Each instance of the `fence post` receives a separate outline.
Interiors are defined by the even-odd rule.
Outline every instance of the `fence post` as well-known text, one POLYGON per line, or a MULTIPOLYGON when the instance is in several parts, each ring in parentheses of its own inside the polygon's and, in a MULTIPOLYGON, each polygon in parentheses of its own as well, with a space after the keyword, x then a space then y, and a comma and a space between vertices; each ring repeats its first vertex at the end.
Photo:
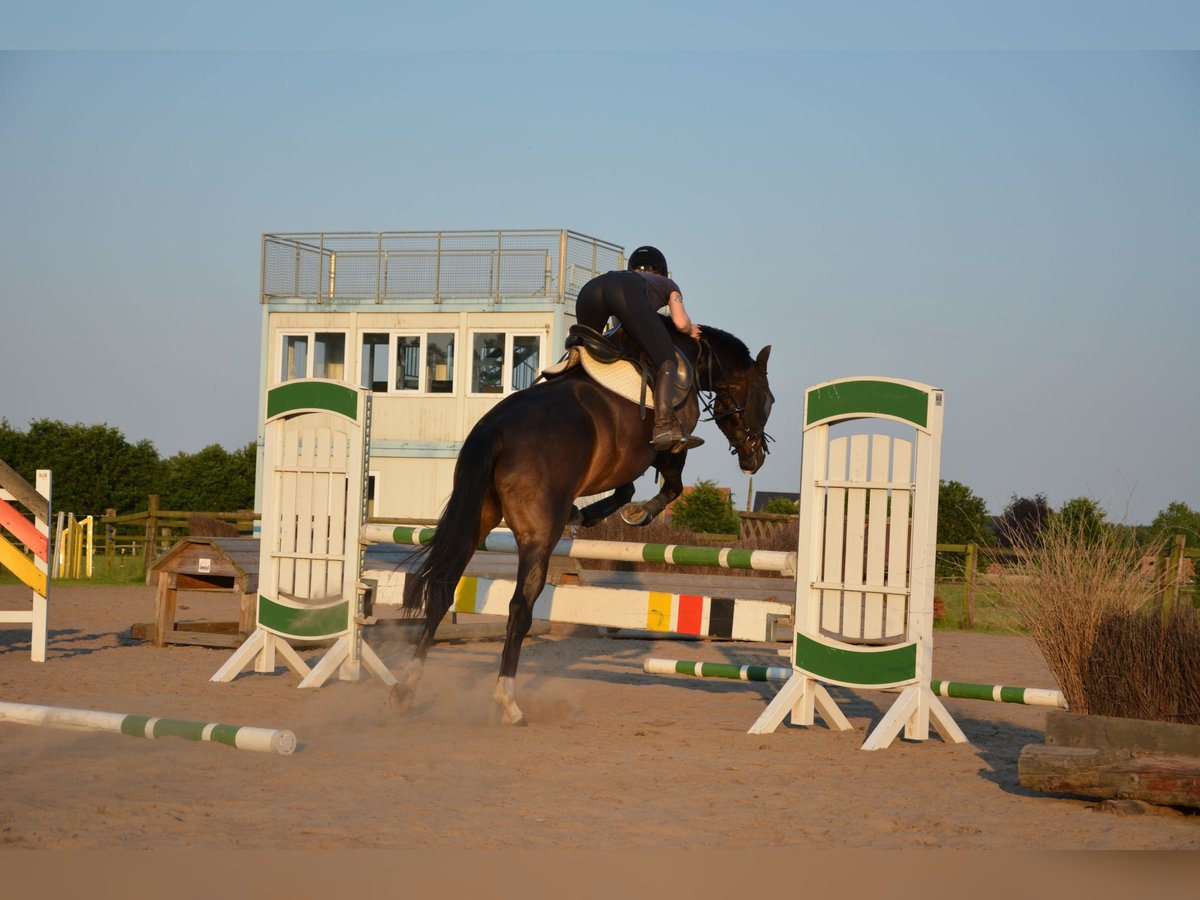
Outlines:
POLYGON ((963 609, 962 627, 967 630, 972 630, 974 626, 976 574, 977 568, 978 546, 972 542, 966 545, 964 564, 964 575, 965 589, 963 609))
POLYGON ((111 574, 115 566, 115 546, 116 526, 110 520, 116 517, 116 508, 108 508, 101 520, 105 528, 105 567, 106 573, 111 574))
POLYGON ((144 569, 148 574, 157 556, 157 541, 159 502, 160 498, 158 494, 149 494, 144 552, 144 569))
POLYGON ((1163 582, 1162 610, 1164 619, 1169 617, 1177 607, 1182 579, 1182 571, 1186 536, 1181 534, 1174 536, 1166 566, 1163 582))

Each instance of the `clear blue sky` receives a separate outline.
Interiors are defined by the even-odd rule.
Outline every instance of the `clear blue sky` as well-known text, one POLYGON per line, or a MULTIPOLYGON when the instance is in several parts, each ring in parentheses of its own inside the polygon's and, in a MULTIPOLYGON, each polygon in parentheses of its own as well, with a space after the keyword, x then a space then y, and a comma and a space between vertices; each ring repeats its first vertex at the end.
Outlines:
MULTIPOLYGON (((846 18, 807 4, 776 4, 608 5, 578 12, 559 4, 329 9, 306 3, 178 14, 144 2, 101 12, 53 2, 14 11, 0 49, 0 415, 22 429, 35 417, 108 424, 168 455, 217 443, 233 450, 256 437, 261 232, 565 227, 626 245, 654 243, 665 251, 695 319, 734 331, 753 347, 773 343, 774 452, 753 482, 756 490, 797 491, 802 388, 838 376, 880 374, 926 381, 947 390, 943 477, 967 483, 997 513, 1013 494, 1097 498, 1114 520, 1147 521, 1174 499, 1200 509, 1200 55, 1198 6, 1184 3, 1096 4, 1024 4, 985 14, 986 4, 921 4, 928 28, 895 11, 846 18)), ((687 473, 731 486, 741 507, 748 487, 712 424, 687 473)))

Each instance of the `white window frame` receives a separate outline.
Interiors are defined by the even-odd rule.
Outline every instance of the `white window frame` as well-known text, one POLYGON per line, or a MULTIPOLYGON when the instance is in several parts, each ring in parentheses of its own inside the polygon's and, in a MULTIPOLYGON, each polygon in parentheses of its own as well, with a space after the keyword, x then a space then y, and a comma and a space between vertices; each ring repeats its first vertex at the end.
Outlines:
POLYGON ((456 329, 436 328, 390 330, 392 329, 367 330, 359 333, 357 344, 357 380, 361 383, 363 362, 363 339, 366 334, 386 335, 388 339, 386 367, 387 375, 387 388, 383 393, 389 396, 451 397, 457 394, 459 361, 461 354, 461 335, 456 329), (455 344, 454 361, 449 365, 448 374, 453 389, 448 392, 433 392, 429 390, 428 377, 428 355, 431 335, 452 335, 455 344), (401 338, 420 338, 420 356, 418 364, 418 389, 403 389, 396 386, 397 367, 400 357, 398 346, 401 338))
POLYGON ((296 378, 329 377, 329 375, 314 376, 314 369, 316 358, 316 334, 341 334, 343 341, 342 377, 336 380, 347 382, 347 372, 350 366, 349 332, 345 329, 333 328, 321 328, 319 329, 292 329, 282 330, 277 333, 277 355, 272 376, 272 384, 281 384, 296 378), (286 357, 287 340, 295 338, 304 338, 307 346, 305 365, 305 373, 301 376, 284 375, 284 364, 286 357))
POLYGON ((467 352, 458 354, 469 358, 464 375, 467 395, 474 398, 499 397, 513 393, 512 381, 514 356, 513 352, 514 338, 536 338, 538 342, 538 355, 540 367, 545 368, 547 337, 545 329, 523 328, 518 329, 479 327, 470 329, 467 336, 467 352), (501 373, 501 392, 473 391, 475 358, 475 338, 476 334, 501 334, 505 335, 504 352, 504 360, 501 373))

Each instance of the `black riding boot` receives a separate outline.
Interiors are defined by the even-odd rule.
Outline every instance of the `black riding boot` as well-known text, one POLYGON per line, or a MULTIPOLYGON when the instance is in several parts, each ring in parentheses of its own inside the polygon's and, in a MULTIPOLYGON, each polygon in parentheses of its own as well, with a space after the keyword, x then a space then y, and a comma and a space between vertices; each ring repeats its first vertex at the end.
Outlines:
POLYGON ((652 444, 656 450, 662 451, 667 450, 678 453, 687 448, 695 446, 703 442, 684 433, 674 412, 672 404, 676 371, 676 362, 672 360, 661 365, 657 371, 654 388, 655 416, 652 444))

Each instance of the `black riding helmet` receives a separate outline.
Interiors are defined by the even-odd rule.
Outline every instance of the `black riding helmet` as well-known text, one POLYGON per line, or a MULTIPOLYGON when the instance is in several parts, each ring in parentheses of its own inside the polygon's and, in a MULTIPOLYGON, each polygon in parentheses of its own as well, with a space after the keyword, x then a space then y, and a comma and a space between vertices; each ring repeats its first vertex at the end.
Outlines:
POLYGON ((631 253, 628 262, 628 269, 632 271, 647 271, 668 277, 669 273, 667 262, 663 253, 653 246, 640 246, 631 253))

